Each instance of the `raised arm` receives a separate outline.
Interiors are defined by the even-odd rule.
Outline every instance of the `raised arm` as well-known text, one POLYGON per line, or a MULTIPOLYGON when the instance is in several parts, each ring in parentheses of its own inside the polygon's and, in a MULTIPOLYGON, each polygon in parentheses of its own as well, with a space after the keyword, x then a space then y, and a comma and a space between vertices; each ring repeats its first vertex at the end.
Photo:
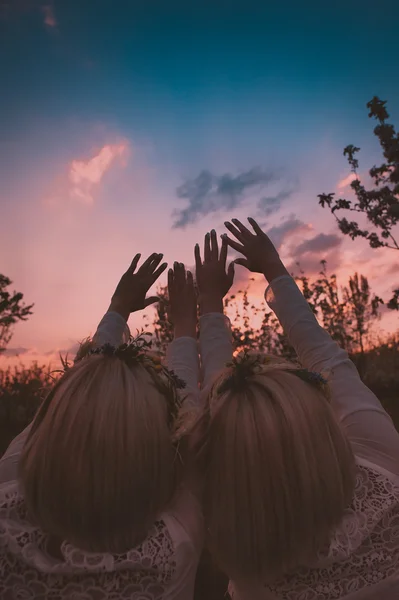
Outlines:
POLYGON ((232 232, 241 244, 230 239, 229 243, 237 250, 243 253, 246 258, 236 261, 253 271, 262 272, 270 283, 266 296, 266 300, 279 319, 303 366, 311 370, 320 371, 330 371, 329 380, 332 403, 338 417, 344 427, 351 442, 355 453, 360 457, 376 464, 399 476, 399 436, 394 427, 392 421, 376 397, 362 382, 355 366, 346 353, 318 323, 309 306, 293 279, 289 275, 272 243, 252 218, 250 222, 256 234, 253 234, 237 220, 233 220, 234 226, 229 223, 225 225, 232 232))
POLYGON ((173 324, 174 334, 174 339, 169 345, 167 351, 167 365, 181 379, 186 383, 186 387, 183 391, 184 397, 183 410, 190 410, 198 408, 199 402, 199 367, 198 350, 196 338, 197 322, 197 303, 192 274, 185 270, 184 264, 175 262, 173 269, 169 269, 168 276, 169 308, 169 317, 173 324))
MULTIPOLYGON (((100 346, 107 343, 117 346, 129 340, 130 332, 127 323, 130 313, 143 309, 159 299, 154 297, 146 298, 148 290, 167 266, 165 262, 159 267, 163 254, 153 254, 147 259, 135 274, 140 255, 136 255, 127 271, 123 274, 113 295, 108 311, 101 320, 93 337, 94 346, 100 346)), ((0 483, 17 479, 17 472, 18 460, 31 427, 30 423, 10 444, 0 461, 0 483)))
POLYGON ((223 304, 223 299, 231 287, 234 279, 234 263, 230 264, 226 273, 226 266, 228 246, 227 240, 223 240, 219 255, 219 248, 216 233, 214 229, 210 234, 206 234, 204 244, 204 261, 201 260, 200 249, 198 243, 195 248, 196 277, 199 295, 200 317, 200 350, 202 369, 202 387, 206 387, 231 358, 233 350, 230 323, 229 319, 224 315, 223 304))

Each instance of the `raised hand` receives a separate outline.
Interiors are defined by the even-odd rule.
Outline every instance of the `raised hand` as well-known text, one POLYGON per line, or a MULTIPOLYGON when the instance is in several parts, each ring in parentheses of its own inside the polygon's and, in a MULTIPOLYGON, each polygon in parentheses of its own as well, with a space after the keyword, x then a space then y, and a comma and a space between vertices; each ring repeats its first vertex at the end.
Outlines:
POLYGON ((134 258, 128 269, 122 276, 111 299, 109 310, 115 311, 120 314, 127 320, 131 313, 145 308, 159 300, 156 296, 146 298, 147 292, 167 267, 167 262, 160 265, 163 255, 154 253, 144 262, 137 272, 135 272, 141 255, 137 254, 134 258))
POLYGON ((187 336, 196 338, 197 314, 197 300, 192 273, 185 270, 184 264, 175 262, 173 269, 169 269, 168 274, 168 286, 169 302, 168 315, 170 320, 174 326, 174 333, 175 337, 180 337, 187 336))
POLYGON ((234 263, 231 262, 226 272, 226 266, 228 247, 227 239, 222 241, 222 245, 219 253, 218 241, 215 230, 213 230, 205 235, 204 246, 204 261, 201 260, 200 249, 198 243, 195 247, 196 278, 199 295, 199 302, 202 313, 207 312, 219 312, 223 311, 223 298, 227 294, 233 283, 234 277, 234 263))
POLYGON ((225 221, 225 226, 234 236, 236 240, 231 239, 226 234, 224 237, 229 245, 234 249, 244 255, 245 258, 236 259, 234 262, 245 267, 253 272, 263 273, 269 282, 276 277, 287 273, 276 249, 269 237, 262 230, 254 219, 248 217, 248 220, 253 229, 253 233, 237 219, 232 219, 232 223, 225 221))

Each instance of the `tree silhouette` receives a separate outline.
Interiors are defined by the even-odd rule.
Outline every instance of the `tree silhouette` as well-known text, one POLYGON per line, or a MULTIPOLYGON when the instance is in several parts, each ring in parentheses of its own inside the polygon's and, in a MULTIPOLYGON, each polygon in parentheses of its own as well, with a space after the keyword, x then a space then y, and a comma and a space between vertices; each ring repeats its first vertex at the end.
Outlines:
POLYGON ((4 352, 13 334, 12 327, 19 321, 23 321, 27 320, 28 316, 32 314, 32 310, 33 304, 27 306, 22 302, 23 294, 15 291, 11 293, 6 290, 13 283, 10 279, 0 273, 0 354, 4 352))
MULTIPOLYGON (((369 117, 376 119, 378 123, 374 129, 374 133, 378 139, 385 159, 381 166, 374 166, 368 171, 374 185, 372 189, 367 190, 358 177, 358 171, 359 163, 355 155, 361 150, 353 145, 348 145, 343 152, 347 159, 355 178, 350 185, 356 197, 355 201, 342 198, 336 199, 334 193, 318 195, 320 206, 329 208, 337 221, 340 231, 354 240, 358 237, 362 237, 368 240, 370 247, 375 248, 384 247, 399 251, 399 244, 394 235, 396 226, 399 221, 399 135, 392 124, 386 123, 389 116, 386 107, 387 102, 375 97, 366 105, 369 110, 369 117), (367 222, 373 227, 373 232, 359 225, 357 221, 338 216, 338 211, 350 211, 366 217, 367 222)), ((391 309, 399 310, 399 288, 393 291, 393 296, 386 306, 391 309)))
POLYGON ((349 144, 343 151, 355 177, 350 185, 356 195, 356 203, 346 199, 335 199, 335 193, 318 195, 319 203, 323 208, 327 206, 336 219, 342 233, 349 236, 353 239, 360 237, 366 238, 373 249, 384 246, 392 249, 399 250, 399 246, 392 231, 399 221, 399 133, 395 132, 394 126, 385 121, 390 117, 385 107, 386 103, 375 96, 367 105, 369 112, 369 116, 378 120, 378 124, 374 129, 374 133, 379 140, 385 160, 379 167, 375 166, 368 171, 375 185, 373 189, 367 190, 359 179, 357 170, 360 162, 354 157, 361 149, 349 144), (365 216, 377 231, 370 232, 366 229, 362 229, 357 222, 338 217, 336 213, 341 210, 345 210, 359 213, 365 216))

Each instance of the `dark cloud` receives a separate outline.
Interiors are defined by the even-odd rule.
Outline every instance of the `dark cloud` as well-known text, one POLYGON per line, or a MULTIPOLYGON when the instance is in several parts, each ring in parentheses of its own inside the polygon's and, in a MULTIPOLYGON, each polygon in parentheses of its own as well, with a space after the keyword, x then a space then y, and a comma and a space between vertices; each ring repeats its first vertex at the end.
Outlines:
POLYGON ((304 222, 297 219, 295 215, 291 215, 289 218, 284 221, 279 225, 273 227, 266 231, 267 234, 271 239, 276 248, 280 247, 284 241, 292 235, 300 231, 308 231, 309 227, 304 222))
POLYGON ((69 357, 72 355, 74 356, 77 352, 79 348, 79 343, 77 342, 68 347, 69 348, 56 349, 52 349, 44 353, 44 356, 51 356, 55 354, 58 356, 61 354, 64 358, 67 354, 69 357))
POLYGON ((236 176, 229 174, 217 176, 206 170, 202 171, 195 179, 188 180, 176 189, 177 197, 188 201, 188 205, 185 209, 174 211, 173 216, 175 217, 174 228, 183 228, 188 224, 193 223, 201 217, 222 209, 234 209, 242 203, 246 194, 257 189, 261 190, 267 185, 278 180, 280 176, 280 172, 255 167, 236 176))
POLYGON ((80 346, 81 345, 77 342, 76 342, 69 347, 70 348, 65 348, 57 351, 57 353, 62 355, 63 356, 67 355, 69 356, 74 355, 72 356, 76 355, 77 352, 80 346))
POLYGON ((13 357, 18 356, 25 354, 30 351, 29 350, 29 349, 22 347, 13 347, 15 348, 10 347, 12 348, 8 348, 2 353, 4 357, 5 356, 13 357))
POLYGON ((284 190, 280 192, 275 196, 261 198, 258 203, 259 215, 264 216, 268 216, 276 212, 281 208, 281 204, 287 199, 293 195, 294 189, 284 190))
POLYGON ((307 275, 317 275, 321 269, 321 260, 326 260, 328 272, 332 273, 340 266, 341 260, 341 251, 340 247, 343 241, 341 237, 334 234, 326 234, 322 233, 304 241, 298 246, 291 247, 289 253, 293 258, 292 263, 287 266, 289 272, 299 275, 301 269, 307 275))
POLYGON ((322 259, 326 261, 327 265, 327 273, 330 274, 334 273, 341 263, 341 255, 340 250, 331 250, 329 253, 325 254, 321 257, 314 254, 306 254, 301 256, 295 253, 295 250, 292 250, 291 254, 294 258, 292 262, 287 264, 287 270, 292 274, 296 276, 300 275, 301 271, 305 273, 306 276, 315 276, 319 274, 322 268, 321 261, 322 259))
POLYGON ((321 233, 310 239, 306 240, 296 248, 296 255, 302 255, 306 253, 311 253, 324 252, 333 248, 335 248, 341 245, 343 240, 338 235, 332 234, 327 234, 321 233))

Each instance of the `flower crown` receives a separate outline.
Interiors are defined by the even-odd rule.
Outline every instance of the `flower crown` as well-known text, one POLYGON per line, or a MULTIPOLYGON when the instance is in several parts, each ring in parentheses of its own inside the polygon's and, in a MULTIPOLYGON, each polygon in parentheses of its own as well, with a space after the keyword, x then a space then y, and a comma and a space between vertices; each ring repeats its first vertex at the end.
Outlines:
MULTIPOLYGON (((163 365, 159 356, 150 352, 151 342, 145 338, 151 334, 144 332, 139 332, 136 337, 131 336, 129 341, 117 347, 115 347, 108 343, 98 347, 90 349, 75 358, 74 365, 89 356, 96 355, 101 355, 111 358, 117 358, 123 361, 129 367, 136 365, 141 365, 148 371, 152 378, 153 382, 160 393, 165 397, 167 405, 167 418, 170 429, 174 430, 177 422, 182 401, 178 391, 186 387, 186 383, 177 376, 174 372, 163 365)), ((61 359, 63 369, 60 371, 65 374, 72 367, 67 359, 61 359)))
MULTIPOLYGON (((265 366, 273 364, 271 358, 267 356, 258 354, 251 354, 247 351, 245 351, 231 360, 226 366, 231 368, 231 373, 220 385, 216 392, 220 394, 229 391, 243 391, 247 384, 249 378, 256 374, 265 373, 265 366)), ((328 397, 328 383, 325 377, 321 373, 310 371, 304 368, 283 368, 286 366, 281 364, 281 369, 293 374, 308 383, 318 388, 322 393, 328 397)))

